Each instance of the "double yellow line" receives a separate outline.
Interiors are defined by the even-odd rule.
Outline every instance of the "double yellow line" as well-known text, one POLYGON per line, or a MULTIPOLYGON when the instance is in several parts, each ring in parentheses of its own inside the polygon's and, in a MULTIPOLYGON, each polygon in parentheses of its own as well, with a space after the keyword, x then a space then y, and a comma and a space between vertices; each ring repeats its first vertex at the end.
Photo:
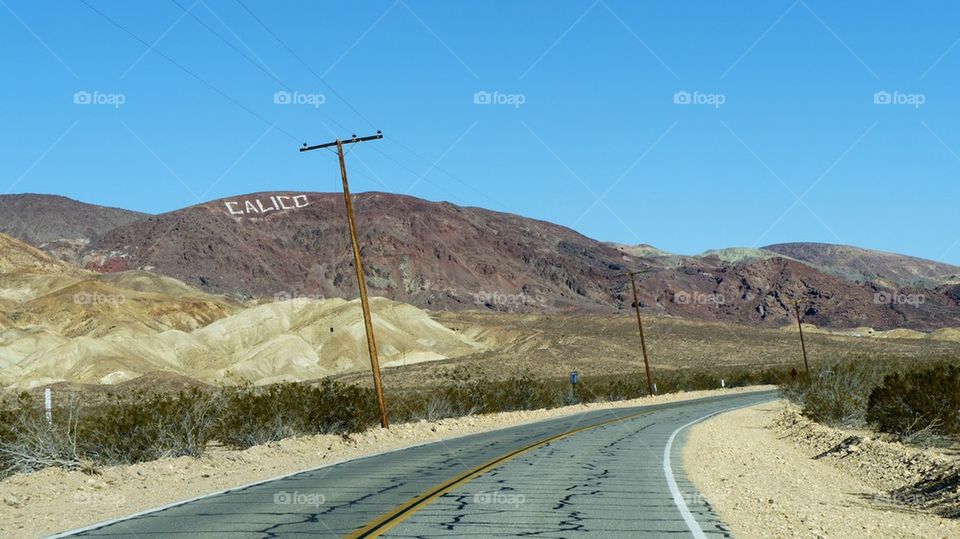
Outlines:
POLYGON ((404 521, 421 509, 428 505, 441 496, 484 474, 494 468, 524 454, 548 444, 568 437, 581 432, 620 422, 653 413, 648 410, 577 428, 555 435, 540 440, 501 456, 465 472, 410 499, 404 503, 371 521, 361 528, 345 536, 350 539, 357 538, 377 537, 404 521))

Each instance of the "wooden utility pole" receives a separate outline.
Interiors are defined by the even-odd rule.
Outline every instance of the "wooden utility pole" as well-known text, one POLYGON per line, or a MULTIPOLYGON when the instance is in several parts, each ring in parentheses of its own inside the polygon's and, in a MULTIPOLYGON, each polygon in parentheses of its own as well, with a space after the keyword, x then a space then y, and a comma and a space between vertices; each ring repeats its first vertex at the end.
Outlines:
POLYGON ((382 133, 378 130, 376 135, 359 138, 353 135, 351 139, 345 140, 338 139, 333 142, 312 146, 303 145, 299 152, 303 152, 336 146, 339 159, 346 210, 358 283, 367 341, 375 390, 377 398, 382 428, 389 428, 389 421, 381 377, 379 361, 368 298, 365 279, 357 236, 356 225, 348 182, 343 145, 382 139, 382 133))
POLYGON ((654 396, 654 387, 651 369, 649 364, 644 333, 639 305, 638 295, 635 278, 635 275, 641 272, 629 272, 626 274, 630 276, 633 294, 634 304, 638 325, 645 368, 648 387, 648 392, 650 396, 654 396))
POLYGON ((794 303, 798 326, 802 350, 806 373, 809 375, 809 367, 803 332, 802 328, 802 324, 799 301, 795 299, 794 303))

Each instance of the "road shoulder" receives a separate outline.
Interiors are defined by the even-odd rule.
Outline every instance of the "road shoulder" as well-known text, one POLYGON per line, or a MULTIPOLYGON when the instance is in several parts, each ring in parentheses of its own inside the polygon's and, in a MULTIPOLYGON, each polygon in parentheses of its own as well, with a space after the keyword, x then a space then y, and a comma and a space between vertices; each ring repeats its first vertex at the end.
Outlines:
POLYGON ((886 503, 886 494, 880 489, 887 485, 873 481, 863 472, 822 459, 814 459, 819 453, 813 445, 789 437, 777 420, 786 405, 783 401, 774 401, 723 414, 692 427, 683 450, 683 464, 687 476, 737 537, 914 537, 919 538, 960 537, 960 522, 886 503))

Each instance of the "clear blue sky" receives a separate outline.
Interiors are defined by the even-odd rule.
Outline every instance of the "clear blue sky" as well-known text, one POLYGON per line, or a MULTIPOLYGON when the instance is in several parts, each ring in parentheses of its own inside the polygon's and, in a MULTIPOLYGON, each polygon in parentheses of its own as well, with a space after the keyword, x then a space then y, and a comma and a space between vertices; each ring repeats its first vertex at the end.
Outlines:
POLYGON ((3 192, 56 193, 89 202, 160 213, 209 199, 262 190, 338 190, 338 170, 332 154, 299 155, 297 145, 383 129, 386 140, 356 147, 349 156, 354 191, 381 190, 517 213, 566 225, 596 239, 651 244, 673 252, 696 253, 709 248, 803 241, 846 243, 960 263, 958 212, 960 165, 960 6, 955 2, 896 3, 772 0, 763 2, 485 1, 258 2, 253 0, 176 0, 141 2, 86 0, 125 31, 77 0, 53 1, 0 0, 1 119, 4 127, 0 165, 3 192), (504 104, 475 104, 476 92, 489 92, 504 104), (295 104, 275 104, 275 93, 292 90, 295 104), (677 91, 708 104, 675 104, 677 91), (897 104, 875 104, 875 93, 887 91, 897 104), (75 104, 77 91, 103 104, 75 104), (300 56, 309 69, 271 35, 271 31, 300 56), (164 55, 206 82, 187 74, 164 55))

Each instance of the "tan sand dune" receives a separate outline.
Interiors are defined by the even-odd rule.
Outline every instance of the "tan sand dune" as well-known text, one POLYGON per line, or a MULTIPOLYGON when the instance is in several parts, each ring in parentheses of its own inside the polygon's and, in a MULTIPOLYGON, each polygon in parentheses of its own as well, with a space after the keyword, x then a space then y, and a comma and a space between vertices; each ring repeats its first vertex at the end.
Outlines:
POLYGON ((927 338, 938 340, 960 342, 960 328, 941 328, 929 334, 927 338))
POLYGON ((45 274, 49 273, 62 274, 82 274, 87 272, 77 267, 60 261, 25 243, 4 234, 0 233, 0 273, 12 273, 17 272, 22 273, 45 274))
MULTIPOLYGON (((52 331, 30 333, 13 330, 0 334, 0 362, 13 367, 18 386, 30 387, 62 380, 81 383, 119 383, 153 371, 167 371, 214 383, 263 383, 310 379, 369 368, 362 318, 358 301, 294 299, 250 308, 190 331, 177 328, 161 330, 144 325, 132 331, 129 326, 108 331, 98 329, 81 335, 63 336, 52 331)), ((451 358, 473 353, 483 349, 478 343, 435 322, 422 309, 374 297, 371 304, 382 360, 385 366, 451 358)), ((98 315, 83 318, 84 323, 95 324, 98 315)), ((68 312, 73 328, 80 328, 79 322, 68 312)), ((55 315, 54 325, 65 325, 55 315)))

